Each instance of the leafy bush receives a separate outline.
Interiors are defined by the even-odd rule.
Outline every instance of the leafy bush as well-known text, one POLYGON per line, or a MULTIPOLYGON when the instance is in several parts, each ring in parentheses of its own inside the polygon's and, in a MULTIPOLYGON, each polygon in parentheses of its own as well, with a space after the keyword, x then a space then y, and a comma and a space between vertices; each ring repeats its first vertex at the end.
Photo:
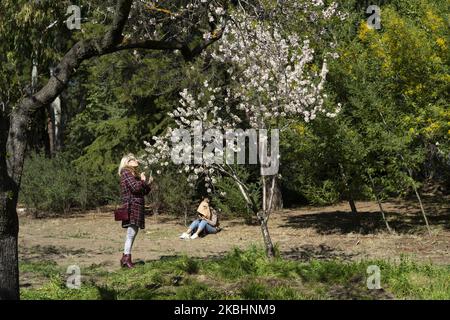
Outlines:
POLYGON ((321 186, 305 186, 305 190, 304 192, 307 198, 311 204, 316 205, 325 205, 334 203, 339 200, 339 192, 334 182, 326 179, 325 181, 323 181, 321 186))
MULTIPOLYGON (((232 178, 228 177, 221 177, 215 184, 216 191, 212 201, 213 206, 224 214, 230 217, 243 217, 248 224, 253 223, 253 213, 248 207, 246 202, 240 190, 232 178)), ((260 191, 257 183, 250 183, 248 182, 251 178, 250 173, 243 168, 235 168, 241 181, 247 181, 247 186, 249 187, 250 191, 249 193, 251 198, 258 199, 260 195, 260 191)), ((256 204, 260 201, 256 200, 256 204)))
POLYGON ((155 187, 149 194, 149 199, 152 204, 154 213, 161 211, 166 213, 178 215, 189 214, 193 209, 194 204, 193 199, 195 196, 195 189, 188 184, 186 175, 178 172, 175 166, 173 170, 169 170, 159 175, 154 175, 155 187))
POLYGON ((36 213, 41 211, 46 212, 65 213, 70 209, 75 207, 85 209, 89 207, 106 204, 117 199, 118 191, 118 178, 107 172, 88 172, 78 169, 72 165, 67 156, 63 154, 59 154, 52 158, 47 158, 44 154, 33 153, 25 161, 20 195, 18 200, 25 205, 28 209, 36 213))
POLYGON ((70 207, 74 205, 76 201, 77 185, 77 176, 73 171, 69 163, 63 156, 58 155, 50 160, 43 155, 39 154, 34 154, 29 158, 25 160, 24 171, 22 179, 22 186, 20 196, 20 202, 24 203, 26 207, 35 210, 43 211, 66 212, 70 207))

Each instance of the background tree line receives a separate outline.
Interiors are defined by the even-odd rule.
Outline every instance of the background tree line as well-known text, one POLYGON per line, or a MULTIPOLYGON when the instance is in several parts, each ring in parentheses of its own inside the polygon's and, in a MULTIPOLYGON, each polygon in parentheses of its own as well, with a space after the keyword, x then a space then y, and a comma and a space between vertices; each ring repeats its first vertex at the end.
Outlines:
MULTIPOLYGON (((450 114, 448 106, 448 7, 439 1, 425 0, 380 2, 382 13, 382 30, 367 28, 365 8, 359 1, 346 1, 343 5, 349 16, 343 24, 330 26, 337 41, 340 58, 332 63, 328 77, 327 92, 330 104, 343 103, 340 115, 331 122, 323 119, 307 124, 300 121, 290 127, 281 140, 281 192, 285 206, 305 204, 324 205, 343 200, 351 201, 413 195, 415 187, 427 187, 438 193, 447 193, 449 184, 449 154, 450 114)), ((48 109, 35 115, 35 132, 30 139, 29 157, 26 161, 20 200, 28 207, 41 211, 62 212, 74 208, 88 208, 115 202, 118 196, 117 163, 122 154, 129 151, 138 153, 143 150, 142 142, 162 132, 170 121, 165 114, 178 104, 179 92, 192 82, 224 76, 217 65, 211 64, 207 55, 192 64, 187 64, 180 56, 168 56, 163 53, 136 50, 92 59, 84 64, 61 97, 63 108, 60 149, 51 145, 51 118, 48 109)), ((181 202, 185 208, 205 190, 192 190, 174 169, 174 174, 166 174, 157 178, 160 188, 151 195, 157 209, 176 214, 184 214, 178 209, 181 202)), ((246 216, 245 204, 231 182, 225 179, 220 183, 222 195, 217 194, 216 203, 224 212, 246 216)), ((36 41, 15 40, 25 45, 38 42, 36 38, 44 38, 38 65, 43 70, 50 68, 52 59, 66 50, 50 44, 64 42, 50 36, 32 35, 36 41)), ((11 66, 11 56, 6 65, 2 64, 4 81, 12 82, 6 68, 19 68, 22 78, 12 79, 22 89, 30 80, 33 61, 29 59, 16 59, 27 64, 11 66)), ((299 14, 298 20, 285 23, 300 34, 307 34, 309 30, 302 30, 302 18, 299 14)), ((32 12, 33 20, 41 17, 43 25, 52 22, 48 12, 32 12)), ((83 25, 84 32, 94 32, 98 25, 86 21, 83 25)), ((61 26, 57 36, 77 37, 61 26)), ((256 175, 242 169, 242 177, 251 181, 256 175)), ((21 51, 31 57, 37 49, 29 47, 21 51)), ((333 39, 311 39, 318 44, 333 39)))

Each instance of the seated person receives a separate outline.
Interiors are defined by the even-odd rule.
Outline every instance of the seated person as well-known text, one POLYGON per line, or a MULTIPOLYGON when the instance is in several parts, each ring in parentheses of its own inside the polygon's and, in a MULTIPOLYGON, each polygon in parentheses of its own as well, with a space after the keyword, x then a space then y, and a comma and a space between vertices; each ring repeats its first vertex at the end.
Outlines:
POLYGON ((198 214, 198 218, 192 222, 187 231, 180 235, 180 239, 196 239, 203 231, 203 234, 212 234, 216 233, 220 230, 218 226, 218 218, 217 214, 215 210, 209 206, 209 198, 205 198, 200 204, 197 210, 198 214))

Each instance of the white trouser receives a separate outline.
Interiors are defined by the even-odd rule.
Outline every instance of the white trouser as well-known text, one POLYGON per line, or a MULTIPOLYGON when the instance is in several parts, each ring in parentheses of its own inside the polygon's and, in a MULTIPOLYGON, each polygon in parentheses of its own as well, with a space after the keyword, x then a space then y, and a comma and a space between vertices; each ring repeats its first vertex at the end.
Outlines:
POLYGON ((136 236, 139 230, 137 226, 129 226, 127 229, 127 231, 124 249, 124 254, 131 254, 131 250, 136 236))

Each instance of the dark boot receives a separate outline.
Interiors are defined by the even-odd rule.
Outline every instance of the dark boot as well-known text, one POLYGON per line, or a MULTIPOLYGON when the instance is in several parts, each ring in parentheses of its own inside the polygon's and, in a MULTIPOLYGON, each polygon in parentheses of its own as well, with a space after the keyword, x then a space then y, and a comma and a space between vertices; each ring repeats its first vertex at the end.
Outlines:
POLYGON ((125 267, 126 256, 127 255, 123 254, 121 259, 120 260, 120 265, 121 267, 125 267))
POLYGON ((128 255, 124 255, 124 261, 122 265, 123 267, 130 268, 134 268, 134 264, 132 263, 131 254, 126 254, 128 255))

